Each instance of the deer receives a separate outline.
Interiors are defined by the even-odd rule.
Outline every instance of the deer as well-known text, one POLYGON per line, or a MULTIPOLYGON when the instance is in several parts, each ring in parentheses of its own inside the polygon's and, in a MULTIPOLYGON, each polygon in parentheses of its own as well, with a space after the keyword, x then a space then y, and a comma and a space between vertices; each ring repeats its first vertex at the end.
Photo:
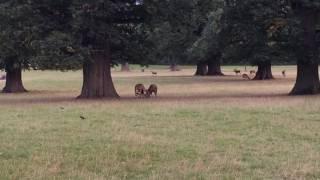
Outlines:
POLYGON ((152 75, 157 75, 157 72, 153 71, 152 70, 152 75))
POLYGON ((154 96, 157 96, 158 90, 157 85, 153 84, 151 84, 148 89, 147 88, 146 95, 145 96, 149 98, 149 97, 153 95, 151 94, 154 94, 154 96))
POLYGON ((248 76, 250 75, 244 74, 243 73, 242 78, 247 80, 251 80, 252 79, 248 76))
POLYGON ((282 73, 282 74, 285 79, 286 75, 286 70, 283 70, 282 73))
POLYGON ((147 91, 144 85, 142 84, 136 84, 135 87, 135 96, 138 97, 142 97, 147 91))
POLYGON ((237 69, 234 69, 234 71, 236 75, 241 74, 241 71, 237 69))
POLYGON ((256 71, 255 70, 251 70, 250 72, 251 76, 252 74, 256 74, 256 71))

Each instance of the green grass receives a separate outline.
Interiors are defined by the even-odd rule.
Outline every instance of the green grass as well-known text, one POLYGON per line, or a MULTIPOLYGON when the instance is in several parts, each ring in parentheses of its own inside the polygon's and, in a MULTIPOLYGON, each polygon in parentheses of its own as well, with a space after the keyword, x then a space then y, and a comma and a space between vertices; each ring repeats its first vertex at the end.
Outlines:
MULTIPOLYGON (((293 78, 264 82, 243 81, 240 77, 208 78, 153 76, 140 77, 115 73, 114 77, 117 90, 124 99, 111 101, 77 101, 73 99, 78 93, 81 83, 81 72, 60 73, 56 72, 25 72, 25 86, 32 90, 29 94, 11 95, 0 95, 0 179, 47 179, 179 179, 320 179, 320 96, 302 97, 281 96, 292 88, 293 78), (139 82, 157 82, 161 91, 159 98, 145 99, 132 99, 132 84, 139 82), (87 119, 80 119, 82 115, 87 119)), ((276 66, 275 72, 283 68, 276 66)))

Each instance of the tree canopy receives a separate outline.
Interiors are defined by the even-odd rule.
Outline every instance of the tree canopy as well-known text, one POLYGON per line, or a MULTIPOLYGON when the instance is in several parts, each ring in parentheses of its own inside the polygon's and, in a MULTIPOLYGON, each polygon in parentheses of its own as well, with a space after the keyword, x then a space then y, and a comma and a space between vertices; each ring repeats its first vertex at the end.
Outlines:
POLYGON ((118 97, 112 82, 110 71, 110 65, 125 62, 130 62, 145 65, 150 63, 163 64, 198 64, 199 75, 223 75, 220 64, 250 64, 259 66, 255 80, 272 79, 271 64, 298 63, 298 73, 297 84, 291 94, 307 94, 320 92, 320 87, 318 71, 320 28, 320 2, 309 0, 172 0, 161 1, 157 0, 140 1, 134 0, 72 0, 68 1, 60 0, 35 0, 23 1, 17 0, 7 1, 1 0, 0 5, 0 68, 6 70, 7 74, 6 86, 3 92, 26 92, 22 84, 21 75, 21 69, 29 69, 44 70, 51 69, 65 71, 83 69, 84 80, 81 97, 87 98, 102 97, 118 97))

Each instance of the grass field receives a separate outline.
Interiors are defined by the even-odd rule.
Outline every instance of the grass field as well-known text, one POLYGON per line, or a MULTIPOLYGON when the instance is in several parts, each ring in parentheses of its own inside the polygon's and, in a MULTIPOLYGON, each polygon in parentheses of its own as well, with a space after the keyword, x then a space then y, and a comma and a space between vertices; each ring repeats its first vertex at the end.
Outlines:
MULTIPOLYGON (((122 98, 120 100, 84 101, 75 100, 81 87, 81 72, 27 72, 23 73, 25 86, 30 92, 25 94, 11 95, 0 94, 0 180, 25 179, 35 180, 66 179, 99 179, 222 179, 320 179, 320 96, 290 97, 286 95, 293 88, 296 68, 292 66, 273 68, 276 80, 259 82, 245 80, 233 74, 231 67, 224 67, 227 77, 193 77, 194 69, 186 66, 179 72, 171 72, 161 67, 150 67, 158 72, 158 76, 152 76, 149 71, 143 73, 138 70, 126 73, 113 71, 115 87, 122 98), (148 99, 134 98, 133 89, 136 83, 150 84, 155 82, 159 88, 159 97, 148 99), (280 75, 282 69, 287 69, 288 77, 283 79, 280 75), (80 119, 82 115, 87 119, 80 119)), ((0 82, 1 89, 4 82, 0 82)))

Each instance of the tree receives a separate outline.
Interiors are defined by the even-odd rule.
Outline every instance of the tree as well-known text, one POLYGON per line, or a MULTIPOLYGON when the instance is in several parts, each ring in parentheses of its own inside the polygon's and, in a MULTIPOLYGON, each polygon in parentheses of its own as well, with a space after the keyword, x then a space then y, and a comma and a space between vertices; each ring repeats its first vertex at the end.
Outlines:
POLYGON ((256 75, 255 80, 273 79, 271 68, 271 62, 281 59, 281 58, 286 59, 285 53, 277 53, 281 51, 279 44, 283 43, 276 40, 275 35, 285 25, 281 24, 278 24, 278 20, 286 18, 288 9, 286 2, 281 0, 277 1, 265 0, 249 0, 239 1, 228 1, 224 16, 226 25, 230 31, 228 41, 229 45, 225 53, 226 59, 230 61, 232 59, 239 62, 250 63, 259 67, 256 75), (278 55, 283 55, 280 59, 278 55))
POLYGON ((193 38, 193 31, 192 22, 194 19, 193 15, 194 1, 186 0, 172 0, 170 1, 163 1, 158 3, 155 7, 157 13, 152 16, 152 20, 149 37, 150 41, 154 43, 154 48, 152 52, 157 61, 165 64, 169 64, 172 70, 176 70, 178 63, 185 62, 186 56, 186 50, 190 44, 193 38))
POLYGON ((71 27, 69 23, 72 16, 68 9, 71 5, 71 1, 49 1, 42 0, 22 1, 15 0, 11 1, 0 1, 0 10, 1 26, 0 39, 1 43, 0 48, 0 68, 4 68, 7 72, 6 85, 2 92, 14 93, 26 91, 22 84, 21 73, 22 69, 59 69, 64 70, 74 68, 73 65, 75 61, 71 61, 68 54, 73 50, 68 44, 69 39, 63 34, 58 32, 63 29, 70 29, 71 27), (55 54, 60 56, 52 56, 45 58, 42 56, 45 49, 50 50, 51 54, 55 54))
POLYGON ((35 14, 32 10, 31 6, 27 3, 22 3, 19 1, 14 0, 12 1, 0 1, 0 68, 6 70, 6 82, 5 86, 3 90, 4 93, 15 93, 26 92, 22 82, 22 69, 26 69, 31 68, 29 63, 30 59, 34 54, 31 44, 32 40, 36 38, 38 34, 37 30, 35 14))
POLYGON ((294 36, 295 42, 295 50, 298 61, 297 62, 298 70, 296 83, 293 89, 290 94, 294 95, 315 94, 320 93, 319 72, 319 45, 317 42, 317 30, 316 28, 317 20, 320 16, 320 3, 308 0, 291 0, 291 6, 294 12, 296 19, 296 23, 294 23, 295 32, 294 36))
POLYGON ((134 0, 124 0, 120 1, 80 0, 67 1, 59 0, 53 2, 49 0, 47 1, 40 1, 34 5, 40 12, 45 20, 49 22, 50 32, 46 37, 36 43, 39 50, 36 62, 41 70, 47 68, 63 70, 78 69, 82 64, 83 70, 83 86, 79 98, 115 98, 119 97, 115 89, 111 76, 110 66, 123 58, 134 54, 132 53, 127 53, 128 45, 130 41, 128 38, 132 37, 134 33, 137 33, 137 26, 143 24, 144 10, 144 5, 138 3, 134 0), (66 21, 61 22, 61 19, 66 21))
POLYGON ((222 15, 224 4, 224 2, 220 0, 213 1, 199 1, 196 5, 195 3, 194 12, 195 22, 192 23, 194 27, 194 39, 190 46, 188 50, 189 62, 197 62, 197 71, 195 75, 200 75, 219 76, 224 74, 221 71, 221 62, 223 54, 223 48, 222 25, 222 15))
POLYGON ((79 10, 76 10, 75 14, 77 14, 77 20, 80 26, 75 26, 75 32, 77 32, 77 36, 83 40, 78 43, 90 49, 90 61, 85 61, 83 75, 84 76, 82 92, 79 98, 111 98, 118 97, 112 81, 110 70, 111 60, 111 54, 110 49, 113 44, 117 44, 123 35, 127 33, 131 26, 142 22, 141 14, 143 5, 137 5, 135 0, 126 0, 121 1, 86 1, 85 3, 82 1, 76 1, 76 7, 83 7, 79 10))

